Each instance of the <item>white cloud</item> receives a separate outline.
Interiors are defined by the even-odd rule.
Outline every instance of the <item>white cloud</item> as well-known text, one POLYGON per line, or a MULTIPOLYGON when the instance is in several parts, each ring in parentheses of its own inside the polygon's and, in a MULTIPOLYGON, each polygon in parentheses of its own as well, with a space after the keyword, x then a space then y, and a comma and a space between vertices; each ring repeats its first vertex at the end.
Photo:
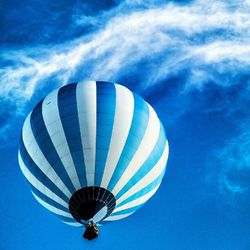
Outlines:
MULTIPOLYGON (((92 75, 109 78, 122 68, 126 64, 132 64, 145 57, 161 53, 174 51, 173 55, 166 53, 166 57, 160 69, 168 71, 169 65, 176 71, 180 66, 180 62, 184 59, 198 58, 201 64, 213 63, 217 63, 223 60, 235 60, 249 64, 250 45, 247 41, 250 33, 250 18, 249 9, 240 5, 234 12, 228 10, 227 4, 220 2, 211 3, 208 7, 203 1, 198 1, 186 6, 176 6, 172 4, 168 4, 157 9, 142 10, 136 11, 131 14, 118 15, 110 19, 104 29, 99 31, 87 40, 83 37, 67 44, 64 44, 47 49, 39 48, 30 48, 28 54, 25 50, 12 53, 12 60, 17 64, 2 71, 5 89, 1 94, 5 94, 13 89, 20 90, 19 95, 25 90, 23 95, 29 97, 32 93, 37 82, 48 77, 52 74, 62 70, 61 74, 69 76, 74 73, 75 68, 82 65, 82 71, 89 61, 95 60, 96 65, 93 69, 92 75), (192 43, 191 36, 208 31, 212 32, 217 29, 224 29, 228 32, 237 32, 233 39, 221 36, 214 41, 198 45, 192 43), (35 53, 30 53, 31 49, 35 50, 35 53), (26 89, 21 83, 26 83, 26 89), (30 86, 28 91, 27 89, 28 84, 30 86), (36 51, 40 49, 40 53, 36 51)), ((210 34, 204 34, 205 39, 210 34)))
POLYGON ((221 191, 223 192, 227 191, 225 192, 230 192, 231 194, 236 195, 242 194, 248 190, 248 188, 244 187, 240 184, 238 184, 231 182, 226 178, 228 177, 224 175, 224 176, 219 179, 219 186, 221 191))
POLYGON ((215 175, 217 179, 218 185, 219 190, 223 193, 227 193, 235 195, 243 194, 250 191, 250 144, 250 137, 249 126, 250 122, 246 121, 242 126, 238 134, 234 137, 227 141, 223 147, 217 149, 216 153, 217 161, 220 166, 217 170, 215 175))
POLYGON ((199 56, 199 55, 203 56, 203 58, 204 62, 208 64, 211 63, 218 63, 222 62, 226 60, 230 62, 232 60, 243 63, 245 65, 249 65, 250 61, 250 45, 247 40, 243 42, 233 41, 217 41, 219 42, 214 42, 207 45, 197 47, 195 50, 196 55, 199 56))

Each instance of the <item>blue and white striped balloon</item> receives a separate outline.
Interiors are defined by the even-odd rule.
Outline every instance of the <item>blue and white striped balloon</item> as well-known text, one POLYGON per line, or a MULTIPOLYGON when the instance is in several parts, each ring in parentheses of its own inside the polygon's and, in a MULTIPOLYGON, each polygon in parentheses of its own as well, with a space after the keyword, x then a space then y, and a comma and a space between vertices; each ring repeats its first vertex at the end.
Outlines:
MULTIPOLYGON (((39 102, 24 122, 18 156, 20 166, 23 173, 30 184, 34 196, 43 206, 60 217, 65 223, 79 227, 87 222, 74 217, 69 207, 69 201, 77 191, 87 187, 95 189, 101 187, 104 192, 101 196, 100 190, 91 192, 102 201, 101 210, 95 210, 93 219, 95 223, 103 221, 112 221, 121 219, 130 215, 145 203, 157 190, 162 180, 165 171, 168 154, 168 144, 163 127, 155 112, 151 106, 139 96, 133 93, 124 86, 107 82, 98 82, 91 81, 66 85, 52 92, 46 98, 39 102), (105 192, 113 197, 112 201, 106 202, 110 198, 105 198, 105 192)), ((93 198, 88 192, 89 199, 93 198)))

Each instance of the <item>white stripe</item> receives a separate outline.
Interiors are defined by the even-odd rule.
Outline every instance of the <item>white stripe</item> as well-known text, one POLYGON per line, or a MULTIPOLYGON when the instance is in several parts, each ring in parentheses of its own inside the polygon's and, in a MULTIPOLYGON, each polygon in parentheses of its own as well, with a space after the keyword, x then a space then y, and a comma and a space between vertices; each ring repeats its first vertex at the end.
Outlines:
POLYGON ((23 141, 26 149, 28 153, 34 162, 47 177, 53 182, 57 179, 57 187, 69 198, 71 197, 71 193, 69 190, 57 174, 49 163, 38 145, 31 128, 30 119, 31 114, 29 114, 24 123, 22 134, 23 136, 23 141))
POLYGON ((71 222, 61 221, 64 223, 71 226, 80 227, 82 227, 85 226, 77 222, 71 222))
POLYGON ((38 197, 35 193, 32 192, 32 193, 38 202, 47 209, 52 212, 58 215, 70 218, 74 219, 73 218, 71 214, 66 212, 51 205, 46 202, 38 197))
POLYGON ((147 103, 149 110, 149 120, 145 134, 137 150, 132 159, 114 188, 113 187, 112 193, 115 195, 121 190, 136 172, 139 169, 150 154, 155 146, 157 142, 160 130, 160 123, 158 118, 155 112, 152 107, 148 104, 147 103))
POLYGON ((107 214, 108 210, 107 206, 104 206, 101 210, 96 213, 93 218, 93 222, 96 223, 102 220, 107 214))
POLYGON ((88 82, 78 83, 76 91, 77 99, 77 106, 79 122, 83 151, 85 166, 87 182, 87 186, 94 186, 95 166, 96 144, 96 107, 97 109, 96 101, 96 82, 88 82))
POLYGON ((134 107, 134 101, 133 94, 126 88, 120 85, 115 84, 116 92, 116 104, 114 122, 111 139, 108 153, 101 184, 101 187, 107 188, 108 185, 113 174, 127 139, 132 120, 134 107))
POLYGON ((130 213, 120 215, 116 215, 112 216, 112 215, 106 218, 104 221, 113 221, 122 219, 126 217, 127 217, 133 213, 135 212, 132 212, 130 213))
POLYGON ((147 186, 149 184, 160 176, 164 170, 166 165, 169 151, 168 143, 166 140, 166 145, 163 153, 162 154, 160 158, 153 168, 141 179, 125 193, 116 201, 117 206, 118 205, 123 201, 137 192, 141 190, 147 186))
POLYGON ((159 187, 160 185, 160 183, 159 183, 156 188, 155 188, 151 191, 144 195, 121 206, 116 208, 113 212, 113 213, 125 210, 126 209, 127 209, 140 205, 144 203, 155 194, 155 193, 159 187))
POLYGON ((68 209, 68 204, 62 199, 54 193, 49 189, 34 176, 25 165, 21 157, 20 152, 18 152, 18 158, 20 167, 23 173, 26 178, 35 188, 48 197, 53 200, 60 204, 68 209))
POLYGON ((55 90, 48 95, 44 100, 42 106, 42 111, 44 122, 50 137, 55 148, 66 171, 74 186, 77 190, 81 188, 81 185, 77 173, 71 154, 62 124, 59 112, 58 103, 58 91, 60 90, 55 90))

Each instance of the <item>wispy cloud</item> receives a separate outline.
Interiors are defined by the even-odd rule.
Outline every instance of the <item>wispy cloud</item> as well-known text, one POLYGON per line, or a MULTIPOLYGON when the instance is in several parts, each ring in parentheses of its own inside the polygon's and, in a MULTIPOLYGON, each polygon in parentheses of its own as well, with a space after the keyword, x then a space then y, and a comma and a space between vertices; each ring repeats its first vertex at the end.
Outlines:
POLYGON ((179 5, 172 3, 164 4, 159 1, 153 1, 142 4, 141 1, 125 1, 110 10, 105 9, 94 16, 75 11, 72 16, 72 20, 76 26, 92 25, 97 30, 60 44, 25 47, 18 50, 1 50, 1 62, 3 66, 0 72, 1 84, 0 97, 5 101, 18 103, 13 115, 21 113, 38 88, 48 87, 49 83, 51 89, 75 80, 83 79, 94 79, 120 81, 124 79, 136 79, 137 88, 142 92, 148 88, 156 85, 167 79, 184 71, 189 72, 183 80, 183 90, 186 94, 192 88, 202 89, 204 85, 212 82, 224 87, 238 84, 238 72, 247 71, 250 64, 250 5, 249 1, 230 2, 226 1, 215 1, 208 4, 203 1, 194 1, 184 5, 179 5))
POLYGON ((212 179, 216 183, 219 189, 220 193, 229 195, 238 196, 245 195, 250 193, 250 142, 249 121, 246 121, 241 127, 237 135, 225 142, 224 146, 222 148, 218 148, 215 152, 216 160, 213 164, 218 165, 212 179))

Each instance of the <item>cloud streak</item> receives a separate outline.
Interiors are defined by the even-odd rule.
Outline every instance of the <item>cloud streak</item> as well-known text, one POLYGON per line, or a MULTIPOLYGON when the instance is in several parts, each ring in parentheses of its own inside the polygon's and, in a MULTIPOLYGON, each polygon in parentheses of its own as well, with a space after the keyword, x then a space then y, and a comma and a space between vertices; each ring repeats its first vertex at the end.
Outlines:
POLYGON ((217 150, 217 158, 220 165, 222 165, 221 170, 217 173, 217 177, 218 185, 220 192, 228 194, 236 195, 240 195, 245 194, 250 192, 250 142, 249 121, 242 125, 238 135, 231 139, 226 142, 222 148, 217 150))

